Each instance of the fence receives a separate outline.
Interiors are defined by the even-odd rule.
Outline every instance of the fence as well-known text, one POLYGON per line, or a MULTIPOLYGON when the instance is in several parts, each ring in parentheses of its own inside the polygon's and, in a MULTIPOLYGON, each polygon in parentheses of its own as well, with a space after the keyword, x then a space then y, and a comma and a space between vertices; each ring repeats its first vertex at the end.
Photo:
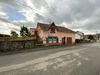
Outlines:
POLYGON ((34 40, 21 40, 7 41, 0 41, 0 52, 3 51, 16 50, 26 49, 30 48, 34 48, 35 47, 37 43, 36 39, 32 39, 34 40))

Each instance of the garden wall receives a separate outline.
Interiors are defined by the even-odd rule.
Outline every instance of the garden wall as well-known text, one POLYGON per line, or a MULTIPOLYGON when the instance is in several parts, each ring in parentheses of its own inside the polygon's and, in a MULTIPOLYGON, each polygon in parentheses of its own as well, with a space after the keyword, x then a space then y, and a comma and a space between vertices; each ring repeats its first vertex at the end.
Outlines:
POLYGON ((9 41, 0 41, 0 51, 4 51, 15 50, 25 49, 32 48, 36 46, 36 39, 32 40, 23 40, 9 41))

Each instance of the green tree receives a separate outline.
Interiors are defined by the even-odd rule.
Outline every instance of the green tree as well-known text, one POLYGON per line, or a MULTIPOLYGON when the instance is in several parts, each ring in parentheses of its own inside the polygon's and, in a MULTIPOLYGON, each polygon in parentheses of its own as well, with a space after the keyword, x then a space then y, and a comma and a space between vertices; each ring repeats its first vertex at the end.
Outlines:
POLYGON ((18 35, 15 31, 11 30, 11 36, 14 37, 18 37, 18 35))
POLYGON ((31 33, 29 31, 27 35, 29 37, 31 37, 31 33))
POLYGON ((88 39, 93 40, 94 38, 94 36, 93 35, 89 35, 88 38, 88 39))
POLYGON ((20 31, 20 35, 23 36, 28 36, 29 31, 27 27, 23 26, 22 26, 20 31))

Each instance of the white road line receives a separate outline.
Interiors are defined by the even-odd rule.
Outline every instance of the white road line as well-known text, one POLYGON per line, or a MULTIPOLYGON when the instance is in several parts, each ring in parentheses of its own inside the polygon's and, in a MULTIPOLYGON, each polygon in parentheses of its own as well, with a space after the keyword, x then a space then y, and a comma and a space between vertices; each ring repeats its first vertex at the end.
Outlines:
POLYGON ((52 54, 49 55, 45 57, 40 58, 30 61, 23 63, 12 65, 4 67, 0 67, 0 72, 11 71, 12 70, 19 69, 25 67, 29 65, 35 65, 33 64, 44 62, 50 59, 58 58, 58 57, 72 53, 77 52, 82 50, 86 50, 88 48, 84 48, 77 50, 75 50, 71 51, 73 50, 68 51, 64 51, 52 54))

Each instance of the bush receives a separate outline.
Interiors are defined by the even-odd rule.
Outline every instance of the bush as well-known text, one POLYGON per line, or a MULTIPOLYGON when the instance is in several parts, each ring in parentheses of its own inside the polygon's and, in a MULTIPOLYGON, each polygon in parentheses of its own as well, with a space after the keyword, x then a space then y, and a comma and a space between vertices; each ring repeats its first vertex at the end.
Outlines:
POLYGON ((76 43, 88 43, 90 41, 88 40, 80 39, 76 39, 76 43))
POLYGON ((76 39, 76 41, 75 39, 76 43, 80 43, 80 39, 76 39))
POLYGON ((88 38, 88 39, 93 40, 94 40, 94 36, 93 35, 89 35, 88 38))

